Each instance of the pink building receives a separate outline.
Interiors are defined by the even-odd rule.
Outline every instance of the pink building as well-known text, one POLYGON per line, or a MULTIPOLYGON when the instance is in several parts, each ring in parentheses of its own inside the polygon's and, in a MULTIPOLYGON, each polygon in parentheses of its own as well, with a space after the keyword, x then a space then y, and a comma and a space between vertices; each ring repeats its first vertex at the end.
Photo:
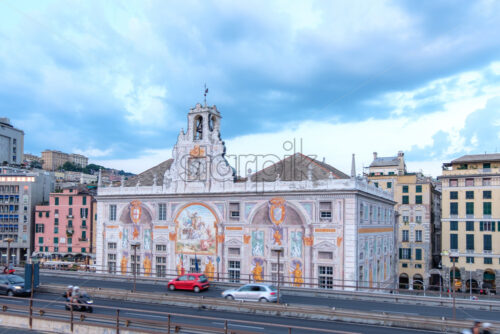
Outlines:
POLYGON ((35 251, 33 255, 74 255, 81 254, 83 259, 93 251, 91 242, 93 230, 92 223, 92 204, 93 198, 89 191, 76 188, 64 189, 62 193, 50 193, 49 205, 40 205, 36 206, 35 219, 35 251))

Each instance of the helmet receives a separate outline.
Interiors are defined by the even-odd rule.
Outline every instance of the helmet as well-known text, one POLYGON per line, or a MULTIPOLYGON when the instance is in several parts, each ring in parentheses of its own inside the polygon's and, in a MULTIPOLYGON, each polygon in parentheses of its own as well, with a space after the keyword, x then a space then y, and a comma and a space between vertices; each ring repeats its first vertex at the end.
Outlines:
POLYGON ((72 285, 68 285, 67 288, 68 290, 73 289, 73 286, 72 285))
POLYGON ((73 289, 75 291, 79 291, 79 287, 78 286, 74 286, 73 289))

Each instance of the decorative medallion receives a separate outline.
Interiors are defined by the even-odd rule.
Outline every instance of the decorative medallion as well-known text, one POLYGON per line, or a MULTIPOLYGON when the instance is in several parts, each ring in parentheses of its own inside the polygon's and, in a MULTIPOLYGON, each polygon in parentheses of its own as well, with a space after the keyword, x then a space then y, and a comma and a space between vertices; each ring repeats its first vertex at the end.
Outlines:
POLYGON ((246 233, 243 237, 244 244, 249 244, 251 239, 251 235, 246 235, 246 233))
POLYGON ((205 149, 204 147, 200 147, 200 145, 195 145, 193 149, 190 150, 190 156, 193 157, 205 157, 205 149))
POLYGON ((135 200, 130 203, 131 206, 130 211, 130 216, 133 222, 133 223, 137 224, 140 220, 142 213, 141 202, 137 200, 135 200))
POLYGON ((311 237, 306 237, 304 236, 303 238, 305 246, 312 246, 314 241, 314 237, 310 236, 311 237))
POLYGON ((284 222, 285 216, 285 199, 276 197, 270 200, 269 203, 270 206, 269 211, 270 220, 277 226, 284 222))

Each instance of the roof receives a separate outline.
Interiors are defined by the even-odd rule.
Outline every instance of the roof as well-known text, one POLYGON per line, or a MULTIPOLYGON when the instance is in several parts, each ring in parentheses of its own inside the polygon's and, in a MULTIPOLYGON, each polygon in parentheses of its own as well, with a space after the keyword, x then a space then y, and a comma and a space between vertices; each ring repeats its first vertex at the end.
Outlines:
POLYGON ((136 186, 139 181, 141 186, 152 186, 154 182, 154 176, 156 175, 156 185, 162 185, 165 172, 170 169, 174 159, 169 159, 137 175, 131 177, 126 180, 124 186, 130 187, 132 186, 136 186))
POLYGON ((399 163, 398 156, 393 156, 395 157, 378 157, 375 159, 373 161, 370 165, 369 167, 376 167, 395 166, 399 166, 399 163))
POLYGON ((449 164, 463 163, 476 162, 483 162, 500 161, 500 153, 497 153, 493 154, 485 154, 469 155, 465 155, 461 157, 451 161, 449 164))
POLYGON ((251 175, 251 181, 266 182, 275 182, 278 178, 283 181, 299 181, 308 179, 309 169, 313 181, 327 179, 331 177, 335 179, 348 179, 349 176, 335 168, 329 165, 306 156, 300 153, 297 153, 251 175))

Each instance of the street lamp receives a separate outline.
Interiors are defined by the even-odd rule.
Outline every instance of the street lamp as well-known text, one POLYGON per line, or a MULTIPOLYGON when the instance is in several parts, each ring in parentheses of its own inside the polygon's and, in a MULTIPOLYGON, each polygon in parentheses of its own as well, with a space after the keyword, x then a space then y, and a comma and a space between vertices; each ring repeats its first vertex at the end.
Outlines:
POLYGON ((140 243, 138 242, 137 242, 130 243, 134 250, 134 256, 133 273, 134 277, 133 284, 133 291, 135 294, 136 290, 136 284, 137 266, 137 247, 140 247, 140 243))
POLYGON ((277 252, 277 258, 278 264, 277 262, 278 270, 278 277, 277 294, 277 302, 279 305, 280 301, 280 280, 281 282, 280 275, 280 256, 284 249, 283 247, 274 247, 273 246, 272 251, 277 252))
POLYGON ((452 257, 450 253, 446 250, 444 250, 441 254, 441 256, 448 256, 450 260, 452 263, 452 276, 454 276, 450 279, 450 283, 452 286, 452 303, 453 320, 456 320, 456 313, 455 294, 455 278, 456 274, 455 259, 458 259, 458 255, 454 256, 452 261, 452 257))
POLYGON ((9 267, 10 263, 10 245, 12 241, 13 243, 14 239, 12 238, 7 238, 3 240, 3 241, 8 243, 7 258, 7 268, 9 267))

